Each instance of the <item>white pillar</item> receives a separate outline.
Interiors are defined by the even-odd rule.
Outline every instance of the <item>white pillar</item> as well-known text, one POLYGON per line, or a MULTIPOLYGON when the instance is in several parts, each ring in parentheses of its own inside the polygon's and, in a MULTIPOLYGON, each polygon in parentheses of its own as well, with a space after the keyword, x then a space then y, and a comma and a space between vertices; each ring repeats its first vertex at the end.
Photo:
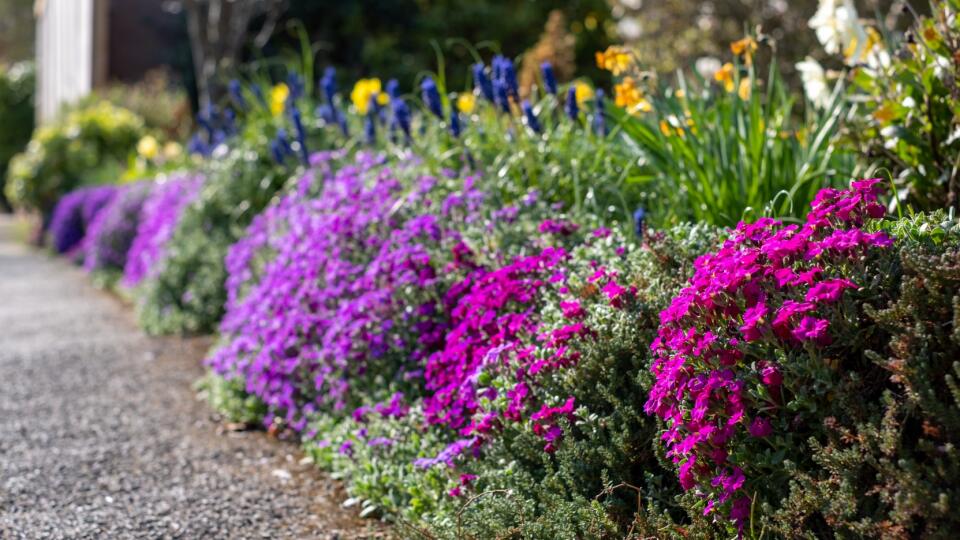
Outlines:
POLYGON ((90 93, 93 84, 94 0, 37 0, 35 7, 37 19, 37 108, 38 120, 42 123, 54 118, 64 104, 73 102, 90 93))

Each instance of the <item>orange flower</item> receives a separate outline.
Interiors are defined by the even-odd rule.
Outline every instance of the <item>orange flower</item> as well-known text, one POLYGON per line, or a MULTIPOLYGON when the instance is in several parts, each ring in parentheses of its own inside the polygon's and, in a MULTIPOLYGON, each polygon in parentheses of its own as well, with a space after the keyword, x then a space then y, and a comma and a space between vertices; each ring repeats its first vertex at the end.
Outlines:
POLYGON ((727 92, 733 92, 735 86, 734 83, 734 68, 733 64, 728 62, 721 67, 714 75, 714 79, 718 82, 722 83, 727 92))
POLYGON ((652 111, 652 106, 645 97, 641 89, 636 86, 636 81, 631 77, 625 77, 621 83, 614 86, 615 100, 615 104, 619 107, 626 109, 629 114, 634 115, 638 113, 652 111))
POLYGON ((747 36, 730 44, 731 51, 736 55, 743 57, 744 63, 748 66, 752 65, 754 52, 755 54, 758 49, 758 45, 755 39, 749 36, 747 36))
POLYGON ((606 51, 595 53, 597 65, 599 68, 610 71, 615 75, 619 75, 625 72, 634 64, 631 56, 625 48, 618 46, 609 46, 606 51))

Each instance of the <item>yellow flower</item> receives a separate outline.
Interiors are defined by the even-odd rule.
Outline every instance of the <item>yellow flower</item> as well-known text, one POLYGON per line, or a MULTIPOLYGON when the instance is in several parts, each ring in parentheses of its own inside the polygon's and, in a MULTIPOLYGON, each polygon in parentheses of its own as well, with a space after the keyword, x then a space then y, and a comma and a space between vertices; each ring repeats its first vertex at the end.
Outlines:
POLYGON ((351 93, 351 100, 358 113, 363 115, 368 113, 371 97, 376 97, 377 103, 382 105, 387 103, 389 99, 387 96, 387 102, 383 102, 381 96, 386 96, 382 91, 381 82, 378 78, 371 78, 367 79, 361 79, 357 81, 351 93))
POLYGON ((721 82, 727 92, 732 92, 734 89, 734 68, 733 64, 728 62, 723 65, 714 75, 714 79, 718 82, 721 82))
POLYGON ((669 137, 675 134, 682 138, 685 138, 685 131, 681 125, 679 120, 676 116, 672 115, 664 119, 660 120, 659 125, 660 130, 663 135, 669 137))
POLYGON ((640 88, 636 87, 636 81, 631 77, 625 77, 620 84, 614 85, 615 99, 615 104, 619 107, 626 109, 629 114, 634 115, 641 112, 648 112, 652 110, 652 106, 643 94, 640 88))
POLYGON ((738 90, 738 94, 741 99, 745 101, 750 100, 752 87, 751 82, 749 78, 746 77, 741 79, 739 85, 738 90))
POLYGON ((597 65, 600 68, 610 71, 615 75, 619 75, 627 70, 632 66, 633 62, 632 58, 625 48, 618 46, 609 46, 606 51, 595 53, 597 65))
POLYGON ((164 158, 168 160, 176 158, 180 156, 182 152, 182 148, 180 144, 172 141, 165 144, 163 148, 163 152, 164 158))
POLYGON ((158 155, 159 149, 158 141, 154 137, 147 135, 140 139, 137 145, 137 151, 140 156, 148 160, 153 160, 158 155))
POLYGON ((581 106, 588 100, 594 98, 594 91, 591 86, 585 83, 579 81, 575 83, 575 92, 576 100, 577 104, 581 106))
POLYGON ((661 120, 659 123, 659 128, 663 135, 668 137, 672 135, 673 131, 669 123, 665 120, 661 120))
POLYGON ((747 36, 739 40, 735 41, 730 44, 730 48, 734 55, 743 56, 744 62, 747 66, 752 65, 754 52, 755 54, 758 49, 758 44, 752 37, 747 36))
POLYGON ((456 103, 459 111, 465 114, 470 114, 474 111, 476 100, 475 94, 469 93, 462 93, 458 95, 456 103))
POLYGON ((286 106, 286 103, 290 93, 288 86, 284 83, 278 83, 277 85, 273 86, 270 92, 269 107, 272 115, 276 117, 282 114, 286 106))

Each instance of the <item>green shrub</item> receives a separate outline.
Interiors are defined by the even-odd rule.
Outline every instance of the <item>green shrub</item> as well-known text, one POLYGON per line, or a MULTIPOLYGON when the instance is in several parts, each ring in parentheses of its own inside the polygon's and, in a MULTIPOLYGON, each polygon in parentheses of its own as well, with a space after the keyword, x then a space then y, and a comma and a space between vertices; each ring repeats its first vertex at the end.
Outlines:
POLYGON ((795 530, 888 538, 950 538, 960 525, 952 504, 960 497, 960 460, 956 450, 960 439, 960 393, 956 383, 960 368, 960 225, 942 213, 906 218, 888 226, 899 239, 897 247, 871 268, 869 296, 864 299, 862 315, 846 338, 856 344, 846 354, 838 353, 838 357, 861 362, 856 369, 845 360, 843 376, 823 390, 834 402, 815 417, 822 423, 822 434, 806 442, 810 462, 785 466, 791 478, 789 494, 779 508, 758 508, 759 521, 768 532, 789 537, 795 530))
POLYGON ((69 112, 58 120, 36 130, 26 150, 11 160, 6 190, 9 200, 15 205, 40 211, 44 216, 48 216, 59 197, 80 186, 113 182, 119 178, 144 131, 144 121, 133 112, 112 105, 106 102, 99 103, 69 112))
POLYGON ((10 66, 0 66, 0 125, 5 126, 0 132, 0 209, 8 204, 3 192, 6 184, 8 165, 13 156, 25 148, 30 139, 34 124, 34 109, 33 98, 35 90, 35 75, 34 66, 30 63, 21 63, 10 66))

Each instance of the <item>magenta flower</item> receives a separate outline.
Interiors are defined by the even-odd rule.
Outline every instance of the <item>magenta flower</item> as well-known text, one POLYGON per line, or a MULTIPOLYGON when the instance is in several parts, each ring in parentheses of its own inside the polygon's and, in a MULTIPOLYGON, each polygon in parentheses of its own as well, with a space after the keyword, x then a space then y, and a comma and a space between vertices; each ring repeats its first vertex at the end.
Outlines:
POLYGON ((827 332, 829 325, 829 321, 809 316, 805 316, 796 327, 792 330, 792 334, 797 340, 804 341, 812 341, 821 346, 827 345, 832 341, 827 332))
POLYGON ((748 429, 750 435, 754 437, 761 438, 766 437, 772 434, 772 426, 770 421, 763 417, 755 417, 748 429))

